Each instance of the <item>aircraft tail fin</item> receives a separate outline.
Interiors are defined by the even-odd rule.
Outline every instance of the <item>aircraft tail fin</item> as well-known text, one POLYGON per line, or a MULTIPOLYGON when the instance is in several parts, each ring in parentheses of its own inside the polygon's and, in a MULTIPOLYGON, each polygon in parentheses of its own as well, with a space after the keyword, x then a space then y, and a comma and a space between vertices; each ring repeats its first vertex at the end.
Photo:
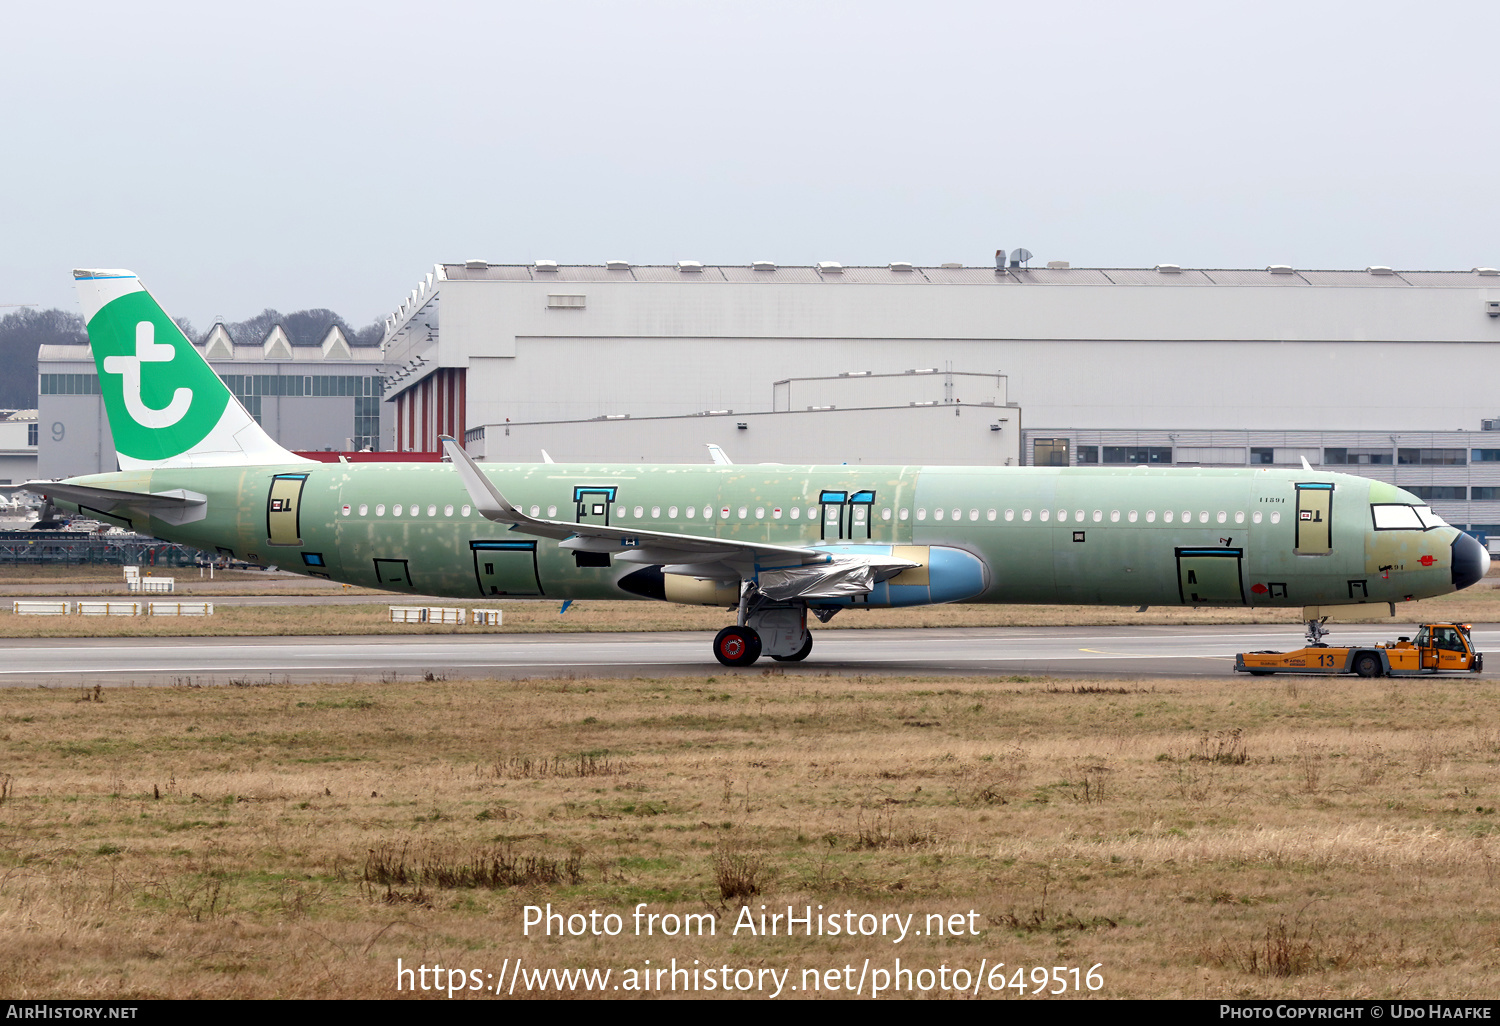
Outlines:
POLYGON ((131 271, 86 269, 73 271, 99 376, 99 384, 121 468, 127 470, 171 466, 260 465, 306 462, 270 439, 131 271))

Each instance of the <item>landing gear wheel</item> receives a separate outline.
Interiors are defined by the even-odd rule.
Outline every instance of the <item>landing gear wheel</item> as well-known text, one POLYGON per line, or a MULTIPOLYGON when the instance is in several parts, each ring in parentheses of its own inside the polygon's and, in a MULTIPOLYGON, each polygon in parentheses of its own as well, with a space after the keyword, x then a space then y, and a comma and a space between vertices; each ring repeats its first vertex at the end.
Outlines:
POLYGON ((762 650, 762 643, 759 635, 754 629, 737 625, 726 627, 718 633, 713 644, 714 655, 721 664, 732 667, 749 666, 758 660, 762 650))
POLYGON ((1358 676, 1368 678, 1379 676, 1382 671, 1381 663, 1378 657, 1370 653, 1362 653, 1355 658, 1353 664, 1354 671, 1358 676))
POLYGON ((772 658, 778 661, 803 661, 810 653, 813 646, 813 640, 810 632, 806 634, 804 642, 797 652, 789 655, 773 655, 772 658))

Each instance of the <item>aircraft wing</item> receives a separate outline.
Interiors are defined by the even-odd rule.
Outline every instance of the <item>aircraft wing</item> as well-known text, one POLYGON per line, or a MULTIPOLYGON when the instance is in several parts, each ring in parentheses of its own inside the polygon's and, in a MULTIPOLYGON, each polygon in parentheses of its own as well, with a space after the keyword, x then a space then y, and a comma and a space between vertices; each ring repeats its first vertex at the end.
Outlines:
MULTIPOLYGON (((759 570, 829 564, 836 557, 818 549, 600 525, 540 519, 528 516, 508 502, 468 454, 452 437, 442 436, 441 441, 478 512, 491 521, 507 524, 520 533, 559 539, 562 547, 577 550, 618 553, 623 561, 662 565, 669 571, 697 576, 722 576, 722 570, 714 564, 726 564, 740 576, 751 576, 759 570)), ((903 563, 902 568, 917 564, 903 563)))
POLYGON ((174 489, 162 492, 147 493, 55 482, 35 481, 26 483, 26 488, 51 500, 59 500, 108 514, 123 512, 155 517, 168 523, 179 526, 203 519, 207 512, 207 495, 183 489, 174 489))

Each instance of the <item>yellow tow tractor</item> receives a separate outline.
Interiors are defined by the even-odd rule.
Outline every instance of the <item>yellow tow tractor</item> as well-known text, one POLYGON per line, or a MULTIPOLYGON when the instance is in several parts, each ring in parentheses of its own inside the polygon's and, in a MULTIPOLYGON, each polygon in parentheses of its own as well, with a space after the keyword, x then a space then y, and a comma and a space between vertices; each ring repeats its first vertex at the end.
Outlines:
POLYGON ((1440 675, 1482 672, 1483 654, 1474 651, 1470 624, 1434 623, 1421 625, 1415 638, 1399 637, 1397 641, 1367 646, 1342 647, 1329 645, 1322 641, 1325 634, 1321 621, 1310 621, 1308 627, 1308 646, 1292 652, 1263 651, 1237 654, 1235 670, 1256 675, 1280 673, 1331 674, 1354 674, 1362 677, 1440 675))

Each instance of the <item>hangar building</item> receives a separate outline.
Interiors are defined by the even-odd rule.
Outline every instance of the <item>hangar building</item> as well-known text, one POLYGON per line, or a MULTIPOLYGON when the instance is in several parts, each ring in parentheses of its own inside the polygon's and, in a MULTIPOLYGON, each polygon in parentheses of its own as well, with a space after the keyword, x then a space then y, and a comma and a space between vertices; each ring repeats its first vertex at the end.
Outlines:
POLYGON ((394 407, 395 445, 405 451, 436 452, 440 433, 461 434, 476 459, 537 461, 543 448, 557 461, 703 461, 703 443, 720 443, 736 461, 1082 465, 1143 463, 1200 466, 1312 465, 1396 482, 1428 498, 1449 521, 1500 536, 1500 405, 1491 386, 1500 376, 1500 271, 1294 270, 1198 270, 1169 265, 1135 269, 918 266, 900 262, 878 267, 745 265, 511 264, 437 264, 386 322, 386 402, 394 407))

